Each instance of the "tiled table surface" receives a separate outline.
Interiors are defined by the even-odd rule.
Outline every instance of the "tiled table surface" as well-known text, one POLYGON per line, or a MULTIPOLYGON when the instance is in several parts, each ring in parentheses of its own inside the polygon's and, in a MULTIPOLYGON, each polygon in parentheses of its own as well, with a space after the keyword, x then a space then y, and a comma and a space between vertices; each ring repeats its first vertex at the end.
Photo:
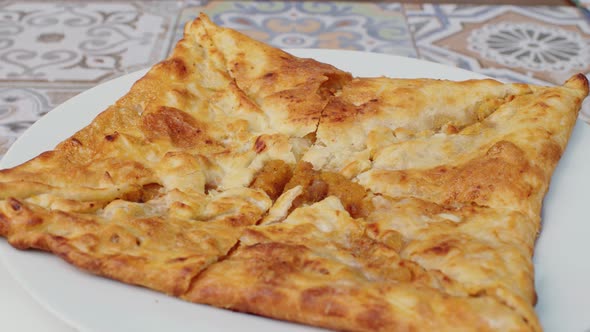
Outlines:
MULTIPOLYGON (((560 84, 574 72, 590 73, 590 24, 576 7, 523 7, 503 5, 443 5, 354 2, 258 2, 236 1, 79 1, 54 3, 38 1, 0 1, 0 155, 38 118, 69 98, 100 83, 129 72, 152 65, 165 57, 181 34, 184 23, 193 18, 201 11, 208 13, 217 23, 243 31, 254 37, 279 47, 290 48, 343 48, 409 56, 457 66, 508 81, 520 81, 545 84, 560 84)), ((590 119, 590 112, 581 116, 590 119)))
MULTIPOLYGON (((164 58, 181 35, 183 25, 202 11, 208 13, 216 23, 237 29, 275 46, 286 48, 331 48, 360 50, 408 56, 452 65, 478 72, 506 81, 518 81, 545 84, 559 84, 576 72, 590 73, 590 23, 575 7, 523 7, 504 5, 443 5, 354 2, 264 2, 226 1, 79 1, 53 3, 40 1, 0 1, 0 156, 37 119, 64 101, 85 90, 116 77, 151 65, 164 58)), ((26 306, 25 301, 2 307, 3 312, 27 331, 44 326, 43 330, 65 330, 65 326, 40 309, 26 306), (31 321, 30 316, 43 317, 41 321, 31 321)), ((0 275, 2 285, 8 283, 7 275, 0 275)), ((581 115, 583 119, 590 120, 589 112, 581 115)))

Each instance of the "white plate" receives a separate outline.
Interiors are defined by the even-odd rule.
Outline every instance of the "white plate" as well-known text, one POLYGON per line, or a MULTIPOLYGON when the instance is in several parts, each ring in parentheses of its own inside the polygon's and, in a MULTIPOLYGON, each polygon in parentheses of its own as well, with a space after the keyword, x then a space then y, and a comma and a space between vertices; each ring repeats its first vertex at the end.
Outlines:
MULTIPOLYGON (((38 252, 13 250, 3 239, 0 243, 0 255, 13 276, 43 305, 66 322, 84 331, 226 331, 230 330, 253 331, 303 331, 302 326, 185 302, 148 290, 93 276, 78 270, 54 256, 38 252)), ((590 234, 590 217, 585 208, 590 197, 590 173, 586 169, 590 161, 586 146, 590 141, 590 128, 579 121, 566 151, 555 173, 545 202, 543 232, 537 244, 535 260, 536 282, 539 298, 537 310, 543 325, 547 331, 581 331, 590 328, 590 242, 587 238, 590 234)), ((34 124, 10 149, 0 164, 2 168, 19 164, 54 146, 90 122, 93 117, 126 92, 145 70, 121 77, 84 92, 61 105, 34 124)), ((459 80, 485 77, 468 71, 413 59, 379 54, 336 50, 303 50, 289 50, 297 56, 311 57, 349 71, 358 76, 425 77, 459 80)))

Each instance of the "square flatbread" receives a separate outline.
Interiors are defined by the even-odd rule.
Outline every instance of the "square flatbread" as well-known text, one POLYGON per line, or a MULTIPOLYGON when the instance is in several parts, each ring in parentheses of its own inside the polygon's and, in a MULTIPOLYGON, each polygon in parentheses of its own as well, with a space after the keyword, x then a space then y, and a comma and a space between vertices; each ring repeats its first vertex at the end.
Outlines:
POLYGON ((588 95, 588 82, 582 74, 573 77, 560 87, 542 87, 523 84, 503 84, 493 80, 452 81, 424 79, 359 78, 315 60, 298 58, 249 38, 233 30, 217 27, 204 14, 185 27, 185 34, 168 59, 153 67, 128 93, 88 125, 55 148, 17 167, 0 171, 0 232, 15 248, 48 250, 83 270, 132 284, 140 285, 190 301, 333 329, 360 331, 493 331, 541 331, 533 306, 536 301, 532 255, 540 223, 541 205, 554 169, 565 148, 583 99, 588 95))

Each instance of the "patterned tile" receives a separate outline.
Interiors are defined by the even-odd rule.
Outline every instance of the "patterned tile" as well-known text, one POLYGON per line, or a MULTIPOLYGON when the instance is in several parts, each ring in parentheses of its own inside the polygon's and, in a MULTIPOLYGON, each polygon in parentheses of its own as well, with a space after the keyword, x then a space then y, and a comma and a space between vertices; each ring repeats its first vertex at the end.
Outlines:
MULTIPOLYGON (((573 74, 581 72, 590 77, 590 23, 575 7, 529 7, 507 6, 433 5, 414 5, 406 4, 404 8, 416 45, 419 57, 432 61, 456 66, 484 74, 507 82, 524 82, 540 84, 561 84, 573 74)), ((586 100, 579 118, 590 123, 590 101, 586 100)))
POLYGON ((4 154, 8 147, 33 123, 56 106, 79 93, 99 83, 138 69, 147 67, 164 58, 173 41, 174 31, 183 1, 137 1, 133 2, 95 1, 66 1, 54 3, 38 1, 1 1, 0 6, 0 157, 4 154))
MULTIPOLYGON (((357 2, 332 2, 328 1, 316 2, 266 1, 257 2, 247 1, 211 1, 204 4, 190 6, 182 11, 180 22, 185 22, 195 18, 201 10, 206 13, 218 24, 239 30, 255 38, 280 48, 324 48, 362 50, 415 57, 416 53, 400 4, 380 4, 357 2)), ((182 31, 181 25, 176 30, 179 37, 182 31)))
MULTIPOLYGON (((476 71, 508 81, 547 82, 560 83, 573 72, 590 72, 590 26, 577 9, 564 7, 475 6, 455 5, 402 5, 398 3, 350 1, 334 2, 185 0, 103 1, 68 0, 59 2, 35 1, 5 1, 0 1, 0 157, 13 141, 38 118, 74 95, 99 83, 137 69, 147 67, 164 58, 181 35, 183 25, 204 10, 216 23, 240 30, 253 37, 281 48, 322 48, 351 49, 418 57, 476 71)), ((582 117, 590 121, 590 104, 582 117)))
POLYGON ((175 1, 99 2, 64 2, 56 3, 35 1, 3 2, 0 6, 0 82, 60 83, 71 83, 92 85, 130 71, 148 66, 165 56, 181 2, 175 1))
POLYGON ((10 87, 0 88, 0 156, 4 154, 9 146, 27 129, 42 116, 57 106, 84 90, 80 88, 67 88, 56 86, 52 88, 26 88, 10 87))
POLYGON ((458 5, 405 5, 408 21, 413 32, 420 58, 454 65, 508 81, 521 81, 535 83, 553 83, 560 84, 576 72, 590 73, 590 26, 575 7, 476 6, 458 5))

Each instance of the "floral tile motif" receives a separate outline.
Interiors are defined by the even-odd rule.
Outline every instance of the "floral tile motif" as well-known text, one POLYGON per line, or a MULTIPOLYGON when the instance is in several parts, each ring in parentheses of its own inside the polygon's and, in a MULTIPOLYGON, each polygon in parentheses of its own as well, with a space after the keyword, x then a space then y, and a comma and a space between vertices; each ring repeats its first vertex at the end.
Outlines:
POLYGON ((94 2, 70 2, 56 3, 35 1, 19 2, 3 2, 0 6, 0 82, 19 82, 42 83, 55 82, 87 84, 91 86, 103 80, 109 79, 124 73, 151 65, 165 56, 181 2, 173 1, 114 2, 110 1, 94 2))
POLYGON ((533 71, 541 71, 545 70, 570 72, 584 67, 588 62, 588 46, 581 34, 569 30, 550 28, 546 26, 533 23, 523 23, 502 22, 495 24, 488 24, 472 31, 468 39, 468 49, 477 52, 484 58, 509 67, 520 67, 533 71))
MULTIPOLYGON (((195 18, 201 10, 206 13, 218 24, 239 30, 257 39, 281 48, 324 48, 360 50, 416 57, 416 52, 400 4, 375 4, 359 2, 311 2, 265 1, 258 2, 244 1, 212 1, 204 5, 186 8, 181 15, 180 22, 185 22, 195 18)), ((177 30, 178 38, 182 32, 182 25, 177 30)))
POLYGON ((405 10, 421 58, 453 65, 481 73, 507 81, 518 81, 544 84, 548 83, 561 84, 572 75, 579 72, 590 73, 590 26, 575 7, 476 6, 456 5, 406 5, 405 10))

